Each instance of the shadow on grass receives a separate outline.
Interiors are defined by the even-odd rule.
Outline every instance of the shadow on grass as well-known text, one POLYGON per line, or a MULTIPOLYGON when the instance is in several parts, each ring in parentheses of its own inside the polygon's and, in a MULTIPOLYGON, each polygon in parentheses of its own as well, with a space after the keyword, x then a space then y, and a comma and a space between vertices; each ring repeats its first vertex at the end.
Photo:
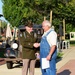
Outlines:
POLYGON ((56 64, 57 63, 62 60, 62 56, 61 58, 57 58, 56 60, 56 64))
POLYGON ((59 52, 58 52, 57 56, 56 63, 60 61, 61 59, 62 61, 62 57, 63 53, 59 52))

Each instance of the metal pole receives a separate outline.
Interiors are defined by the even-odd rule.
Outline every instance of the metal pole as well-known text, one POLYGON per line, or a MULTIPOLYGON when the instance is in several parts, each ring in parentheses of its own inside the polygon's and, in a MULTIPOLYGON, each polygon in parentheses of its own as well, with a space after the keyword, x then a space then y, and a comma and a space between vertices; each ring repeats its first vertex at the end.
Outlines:
POLYGON ((64 35, 63 33, 64 37, 64 41, 65 39, 65 19, 63 19, 63 31, 64 35))
POLYGON ((52 9, 50 12, 50 22, 52 25, 52 9))
POLYGON ((0 37, 1 35, 1 19, 0 21, 0 37))
POLYGON ((44 20, 46 20, 46 16, 44 16, 44 20))

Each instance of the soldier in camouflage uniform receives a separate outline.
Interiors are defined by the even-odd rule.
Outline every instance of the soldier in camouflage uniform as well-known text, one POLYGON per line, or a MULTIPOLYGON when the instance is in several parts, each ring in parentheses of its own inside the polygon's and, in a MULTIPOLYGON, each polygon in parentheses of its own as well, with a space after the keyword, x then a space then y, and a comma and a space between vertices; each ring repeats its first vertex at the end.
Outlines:
POLYGON ((22 75, 27 75, 28 73, 28 64, 30 67, 29 71, 30 75, 34 75, 34 71, 36 59, 35 52, 36 54, 36 51, 33 45, 36 41, 37 39, 38 38, 34 37, 33 28, 32 29, 33 24, 31 22, 27 22, 29 23, 25 26, 25 31, 21 33, 23 34, 20 34, 20 42, 22 46, 22 56, 23 62, 22 75))

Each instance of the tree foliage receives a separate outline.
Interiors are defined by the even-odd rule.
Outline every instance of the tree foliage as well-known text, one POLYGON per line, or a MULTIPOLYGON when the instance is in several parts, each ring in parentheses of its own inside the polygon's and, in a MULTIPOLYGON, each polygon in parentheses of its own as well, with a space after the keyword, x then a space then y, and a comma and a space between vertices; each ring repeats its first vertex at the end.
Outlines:
POLYGON ((72 29, 74 27, 75 15, 74 15, 75 14, 75 1, 74 0, 2 0, 3 3, 3 13, 5 18, 12 24, 12 26, 18 26, 22 24, 25 24, 27 20, 32 20, 34 23, 37 23, 40 24, 43 21, 43 17, 46 16, 49 21, 50 16, 49 15, 50 15, 50 11, 52 10, 53 11, 53 22, 52 23, 55 26, 55 29, 57 30, 59 26, 62 22, 63 19, 65 19, 66 20, 66 25, 68 26, 69 25, 69 27, 66 27, 66 30, 67 28, 69 29, 69 31, 72 30, 69 28, 71 26, 72 29))
POLYGON ((3 4, 3 10, 4 16, 6 19, 7 21, 8 19, 8 23, 9 22, 14 26, 20 25, 19 24, 19 23, 22 18, 21 10, 22 8, 21 9, 21 4, 17 2, 20 0, 18 0, 16 3, 16 0, 2 0, 3 4))

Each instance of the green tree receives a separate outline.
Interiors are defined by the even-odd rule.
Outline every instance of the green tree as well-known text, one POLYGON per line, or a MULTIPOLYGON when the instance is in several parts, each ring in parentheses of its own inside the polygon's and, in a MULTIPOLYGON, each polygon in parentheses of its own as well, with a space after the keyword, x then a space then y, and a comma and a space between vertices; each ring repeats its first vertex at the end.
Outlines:
MULTIPOLYGON (((75 4, 74 0, 2 0, 3 4, 3 12, 4 16, 12 25, 13 26, 18 26, 26 23, 27 20, 31 20, 35 23, 39 24, 43 21, 43 17, 46 16, 49 21, 50 16, 49 16, 50 14, 51 9, 53 12, 53 20, 52 24, 54 25, 56 30, 58 30, 59 26, 62 22, 62 21, 64 18, 66 22, 66 26, 69 25, 72 27, 70 28, 74 28, 75 17, 74 13, 75 15, 75 4)), ((68 27, 69 28, 68 30, 70 31, 72 30, 68 27)), ((67 27, 65 28, 67 29, 67 27)))
POLYGON ((14 0, 2 0, 3 4, 3 12, 4 16, 8 22, 11 22, 9 23, 13 25, 11 26, 18 26, 19 25, 21 20, 23 16, 22 12, 21 8, 22 10, 21 5, 19 1, 21 0, 16 0, 18 1, 14 0))

